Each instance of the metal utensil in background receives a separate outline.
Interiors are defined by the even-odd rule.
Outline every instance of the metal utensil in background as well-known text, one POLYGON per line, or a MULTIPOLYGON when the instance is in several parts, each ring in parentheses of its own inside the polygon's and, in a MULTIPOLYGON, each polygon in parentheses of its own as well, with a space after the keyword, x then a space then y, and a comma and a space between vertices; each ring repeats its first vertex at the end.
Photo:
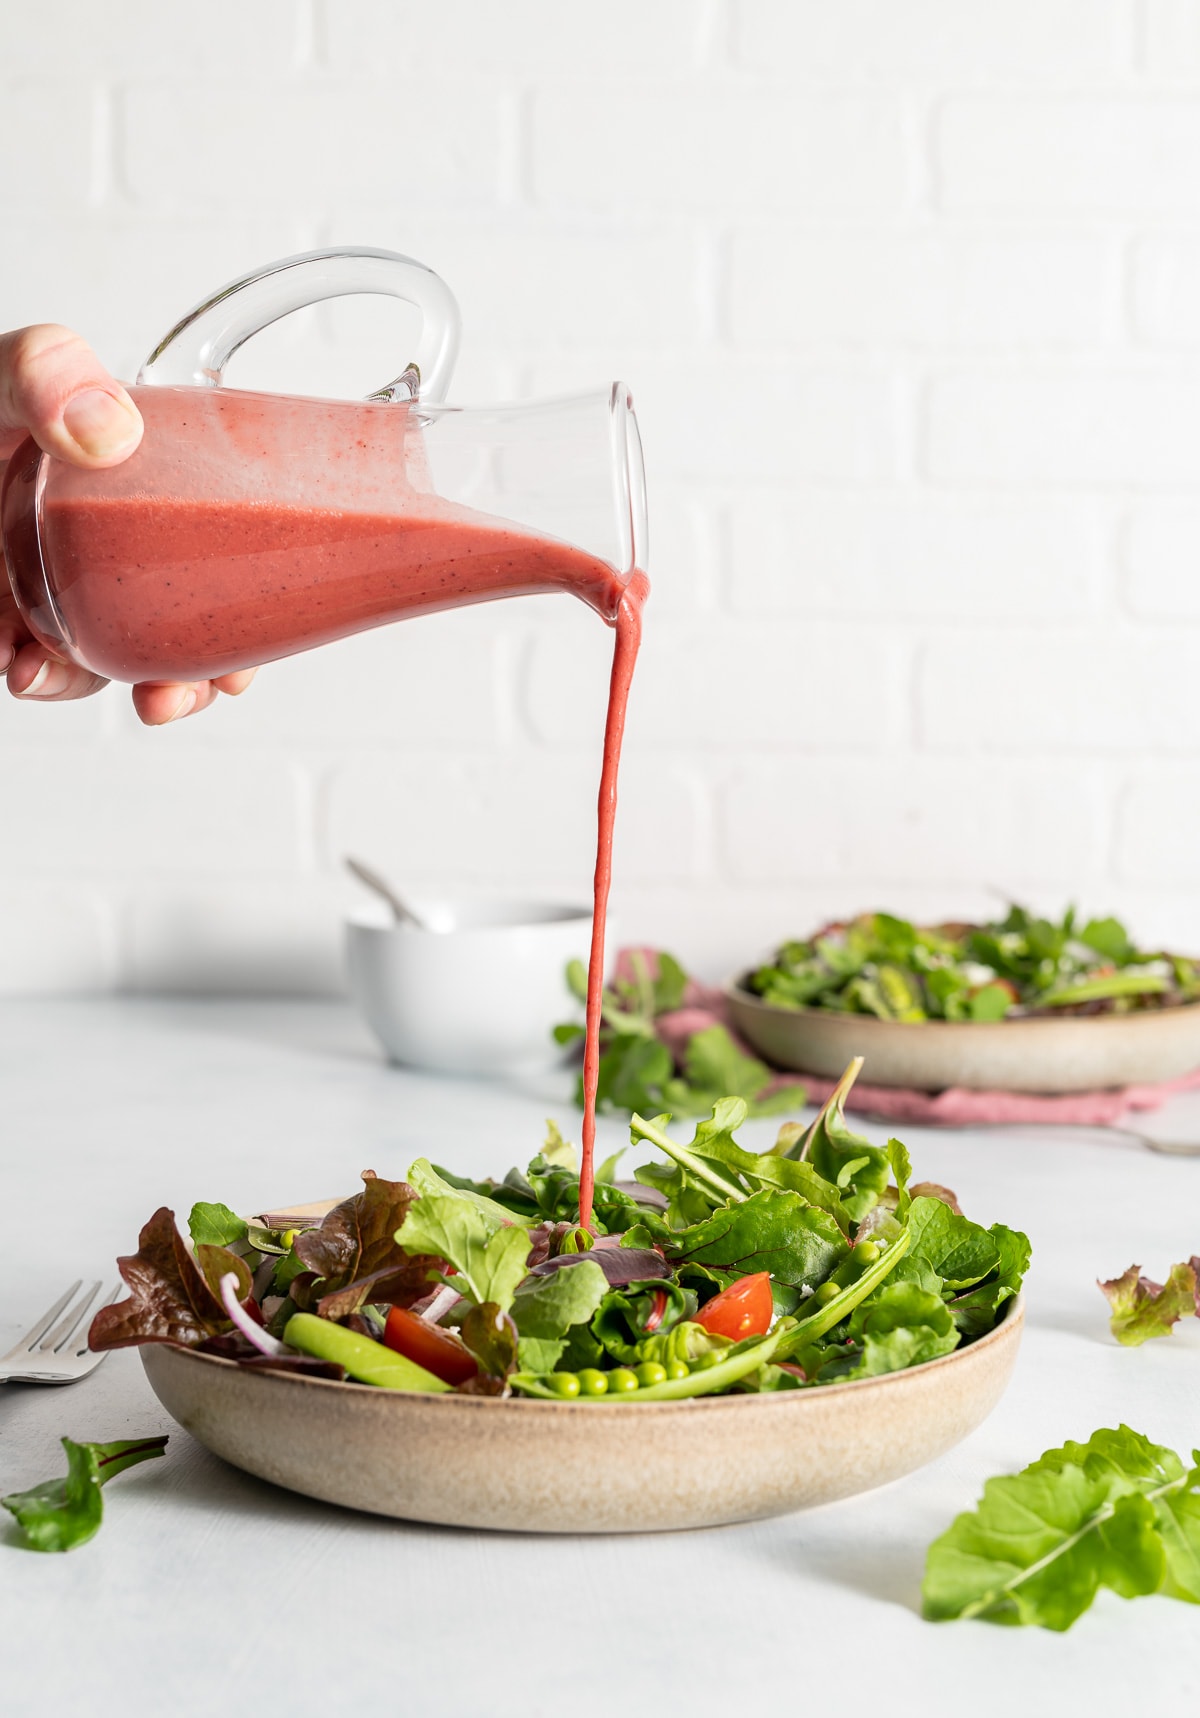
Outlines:
POLYGON ((398 923, 408 923, 419 929, 426 930, 430 927, 402 898, 390 883, 371 867, 355 857, 346 856, 344 862, 347 868, 364 884, 388 903, 398 923))

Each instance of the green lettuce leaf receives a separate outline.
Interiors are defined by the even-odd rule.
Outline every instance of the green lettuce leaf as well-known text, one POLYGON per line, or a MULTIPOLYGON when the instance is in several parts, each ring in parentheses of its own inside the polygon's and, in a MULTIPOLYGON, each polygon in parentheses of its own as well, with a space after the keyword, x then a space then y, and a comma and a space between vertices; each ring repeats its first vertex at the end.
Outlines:
POLYGON ((189 1233, 194 1246, 204 1244, 226 1247, 247 1237, 247 1222, 223 1204, 217 1203, 198 1202, 192 1206, 188 1221, 189 1233))
POLYGON ((1131 1265, 1121 1276, 1098 1284, 1111 1307, 1110 1327, 1115 1338, 1126 1346, 1138 1346, 1148 1339, 1169 1335, 1179 1318, 1200 1313, 1200 1256, 1173 1266, 1164 1285, 1145 1278, 1139 1265, 1131 1265))
POLYGON ((608 1292, 608 1282, 601 1268, 589 1259, 577 1265, 529 1280, 514 1296, 510 1312, 518 1333, 520 1365, 523 1371, 541 1374, 553 1370, 565 1350, 571 1327, 589 1322, 608 1292))
POLYGON ((767 1270, 779 1281, 796 1286, 820 1284, 849 1249, 834 1219, 794 1192, 766 1189, 736 1204, 716 1210, 708 1218, 671 1237, 671 1255, 687 1261, 746 1274, 767 1270))
POLYGON ((951 1290, 969 1289, 1000 1267, 1000 1252, 996 1237, 967 1218, 955 1213, 939 1199, 923 1196, 913 1199, 908 1221, 911 1242, 906 1265, 926 1263, 951 1290))
POLYGON ((931 1621, 965 1617, 1067 1630, 1104 1586, 1126 1598, 1157 1592, 1194 1601, 1200 1599, 1200 1496, 1196 1470, 1186 1471, 1178 1456, 1125 1426, 1097 1431, 1085 1445, 1073 1442, 1047 1452, 1018 1475, 988 1480, 979 1507, 960 1516, 929 1549, 923 1589, 924 1613, 931 1621))
POLYGON ((524 1278, 532 1240, 525 1229, 510 1222, 504 1227, 465 1197, 426 1194, 413 1203, 396 1235, 397 1243, 403 1251, 418 1258, 434 1254, 452 1264, 459 1273, 453 1284, 478 1304, 493 1303, 506 1313, 511 1308, 518 1284, 524 1278))
POLYGON ((964 1337, 972 1339, 991 1330, 1004 1303, 1018 1293, 1031 1261, 1031 1243, 1023 1232, 1012 1230, 1001 1224, 993 1224, 987 1232, 995 1243, 999 1261, 995 1271, 975 1287, 954 1295, 950 1305, 955 1324, 964 1337))
POLYGON ((45 1552, 66 1552, 90 1540, 100 1528, 103 1512, 101 1487, 121 1471, 163 1454, 169 1438, 162 1436, 106 1443, 76 1442, 65 1436, 61 1440, 67 1456, 68 1471, 65 1477, 47 1481, 25 1491, 0 1498, 0 1503, 15 1516, 29 1548, 45 1552))

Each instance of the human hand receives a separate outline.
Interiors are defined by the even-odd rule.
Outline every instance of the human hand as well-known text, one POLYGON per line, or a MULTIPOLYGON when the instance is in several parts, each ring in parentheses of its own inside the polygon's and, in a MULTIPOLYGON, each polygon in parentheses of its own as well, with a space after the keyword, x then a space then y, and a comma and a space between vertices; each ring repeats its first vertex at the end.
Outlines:
MULTIPOLYGON (((39 325, 0 335, 0 468, 28 434, 50 455, 77 466, 99 470, 120 463, 137 449, 143 430, 141 417, 126 390, 108 374, 82 338, 60 325, 39 325)), ((9 691, 19 698, 41 701, 63 701, 84 697, 106 684, 102 678, 56 656, 31 637, 14 603, 7 581, 0 572, 0 673, 6 672, 9 691)), ((161 725, 207 707, 221 693, 238 694, 250 684, 255 670, 245 670, 208 681, 185 683, 148 683, 132 687, 134 708, 144 724, 161 725)))

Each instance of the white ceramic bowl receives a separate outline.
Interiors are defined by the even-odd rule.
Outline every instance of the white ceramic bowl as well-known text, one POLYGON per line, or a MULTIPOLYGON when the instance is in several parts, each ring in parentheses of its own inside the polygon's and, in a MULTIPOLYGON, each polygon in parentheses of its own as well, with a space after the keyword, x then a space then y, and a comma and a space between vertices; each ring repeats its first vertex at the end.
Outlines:
POLYGON ((442 899, 412 901, 429 929, 396 924, 381 913, 360 915, 346 924, 350 991, 391 1060, 416 1068, 460 1075, 493 1075, 535 1071, 553 1066, 563 1058, 551 1035, 554 1024, 571 1017, 573 1005, 563 976, 569 959, 588 959, 592 919, 591 908, 525 900, 442 899))

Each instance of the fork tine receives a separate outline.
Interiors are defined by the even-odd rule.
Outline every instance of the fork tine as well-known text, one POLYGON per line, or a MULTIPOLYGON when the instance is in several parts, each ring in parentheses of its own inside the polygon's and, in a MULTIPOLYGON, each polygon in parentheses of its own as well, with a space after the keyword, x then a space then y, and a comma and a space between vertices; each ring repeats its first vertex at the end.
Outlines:
MULTIPOLYGON (((103 1352, 99 1356, 93 1355, 88 1345, 88 1333, 90 1322, 72 1341, 64 1358, 77 1360, 85 1356, 94 1359, 103 1358, 103 1352)), ((111 1287, 96 1309, 97 1312, 116 1301, 122 1292, 122 1285, 118 1282, 111 1287)), ((101 1287, 98 1282, 96 1288, 101 1287)))
POLYGON ((29 1352, 72 1299, 82 1285, 82 1279, 78 1279, 70 1287, 17 1343, 9 1353, 0 1358, 8 1360, 29 1352))
POLYGON ((38 1346, 40 1352, 52 1351, 59 1352, 66 1344, 93 1302, 101 1287, 101 1283, 98 1279, 78 1304, 70 1307, 62 1321, 45 1336, 38 1346))

